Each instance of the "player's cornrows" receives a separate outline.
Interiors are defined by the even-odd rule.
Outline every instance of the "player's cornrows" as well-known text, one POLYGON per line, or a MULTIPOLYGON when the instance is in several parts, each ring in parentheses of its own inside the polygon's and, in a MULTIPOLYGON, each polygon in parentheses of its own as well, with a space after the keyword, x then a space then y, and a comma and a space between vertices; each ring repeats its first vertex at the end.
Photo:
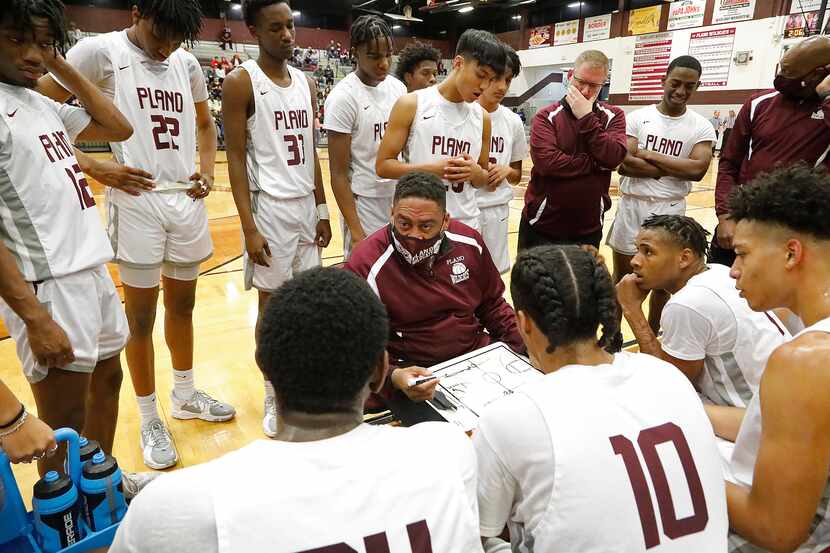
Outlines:
POLYGON ((191 44, 196 41, 201 30, 203 16, 199 0, 134 0, 135 4, 141 17, 153 18, 155 26, 154 31, 162 38, 182 37, 184 43, 191 44))
POLYGON ((540 246, 524 251, 518 256, 511 275, 511 292, 515 309, 527 313, 549 340, 548 354, 558 347, 595 337, 598 329, 602 325, 602 333, 597 345, 612 353, 621 350, 622 340, 615 290, 607 269, 598 263, 591 254, 576 246, 540 246))
POLYGON ((1 19, 10 18, 15 28, 31 31, 33 26, 32 17, 38 17, 45 18, 54 37, 54 46, 63 54, 69 41, 64 13, 64 4, 59 0, 8 0, 2 11, 1 19))
POLYGON ((383 19, 374 15, 365 15, 356 19, 353 23, 350 30, 350 44, 351 48, 356 48, 362 45, 367 44, 374 40, 382 41, 387 39, 391 45, 392 39, 392 33, 391 29, 383 19))
POLYGON ((418 41, 407 44, 398 54, 398 60, 394 74, 401 82, 405 82, 404 77, 406 73, 413 73, 418 65, 424 61, 432 61, 438 64, 441 58, 441 52, 436 48, 418 41))
POLYGON ((643 223, 641 229, 661 229, 683 248, 688 248, 705 261, 709 253, 709 241, 707 237, 710 233, 705 229, 694 219, 688 216, 672 215, 650 215, 643 223))

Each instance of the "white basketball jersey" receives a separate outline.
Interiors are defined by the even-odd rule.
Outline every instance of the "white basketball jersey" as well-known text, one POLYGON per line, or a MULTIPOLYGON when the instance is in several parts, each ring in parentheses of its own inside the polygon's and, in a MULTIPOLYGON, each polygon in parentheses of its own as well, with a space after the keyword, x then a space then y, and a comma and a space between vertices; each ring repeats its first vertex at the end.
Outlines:
POLYGON ((30 282, 56 278, 100 265, 113 259, 113 252, 103 228, 91 191, 74 155, 73 142, 75 135, 70 133, 59 114, 76 108, 61 106, 29 89, 0 84, 0 237, 13 256, 23 277, 30 282))
MULTIPOLYGON (((481 154, 484 112, 483 108, 476 102, 470 103, 453 103, 443 98, 437 86, 415 91, 417 98, 417 107, 403 155, 404 160, 410 164, 425 164, 460 156, 466 152, 477 162, 481 154)), ((480 211, 476 199, 476 192, 471 183, 451 183, 445 180, 448 191, 446 205, 451 217, 466 222, 478 219, 480 211)))
POLYGON ((396 180, 378 177, 375 168, 377 152, 386 129, 391 111, 396 101, 406 93, 406 87, 398 80, 390 76, 374 87, 365 85, 354 71, 340 81, 334 88, 325 101, 325 129, 351 135, 351 188, 354 194, 367 197, 393 197, 396 180))
POLYGON ((716 405, 746 407, 757 391, 763 371, 773 350, 790 338, 789 332, 773 313, 757 312, 751 310, 745 299, 741 298, 733 280, 729 276, 729 267, 712 263, 709 269, 690 279, 687 285, 690 293, 694 287, 705 288, 720 298, 727 306, 735 318, 737 335, 734 350, 717 356, 706 356, 698 384, 703 396, 716 405))
MULTIPOLYGON (((515 140, 517 125, 524 131, 520 117, 509 109, 500 105, 496 111, 490 113, 491 123, 491 133, 489 161, 491 164, 508 166, 514 161, 513 156, 515 148, 515 140)), ((476 190, 478 204, 480 208, 502 205, 510 202, 513 198, 513 189, 508 181, 504 180, 495 191, 490 191, 485 188, 480 188, 476 190)))
POLYGON ((474 488, 466 492, 463 471, 475 478, 475 459, 470 440, 461 432, 445 423, 424 423, 412 428, 397 428, 363 425, 344 435, 316 442, 296 443, 260 441, 215 461, 216 477, 212 486, 219 553, 257 552, 288 553, 335 551, 406 553, 481 553, 474 488))
MULTIPOLYGON (((734 476, 739 483, 748 486, 752 486, 754 469, 760 447, 762 430, 761 401, 760 394, 756 394, 746 410, 735 444, 731 467, 734 476)), ((824 550, 830 546, 830 479, 828 479, 810 529, 810 536, 805 543, 798 548, 795 553, 811 553, 824 550)), ((793 337, 793 340, 808 332, 821 332, 830 333, 830 318, 826 318, 803 330, 793 337)), ((747 548, 748 553, 754 549, 747 548)))
POLYGON ((247 171, 250 190, 260 190, 278 199, 290 199, 303 197, 314 192, 315 160, 315 149, 313 139, 314 116, 309 85, 305 73, 288 65, 292 85, 286 87, 277 86, 261 69, 255 60, 249 60, 239 66, 249 73, 252 85, 255 108, 255 113, 247 120, 247 171))
POLYGON ((647 551, 651 553, 726 553, 728 521, 721 464, 711 425, 693 387, 681 373, 663 361, 648 355, 624 352, 616 355, 612 365, 592 366, 567 366, 545 377, 542 383, 521 391, 533 401, 546 421, 554 454, 554 475, 556 482, 544 520, 523 543, 533 543, 529 550, 550 553, 595 553, 647 551))
MULTIPOLYGON (((114 103, 129 121, 135 131, 128 140, 110 144, 118 163, 145 170, 153 175, 157 192, 168 190, 185 190, 193 187, 188 178, 196 172, 196 115, 187 57, 192 55, 181 48, 177 49, 164 64, 152 63, 140 56, 127 44, 125 32, 112 32, 103 37, 109 48, 115 86, 114 103)), ((115 199, 121 195, 112 194, 110 198, 115 199)))

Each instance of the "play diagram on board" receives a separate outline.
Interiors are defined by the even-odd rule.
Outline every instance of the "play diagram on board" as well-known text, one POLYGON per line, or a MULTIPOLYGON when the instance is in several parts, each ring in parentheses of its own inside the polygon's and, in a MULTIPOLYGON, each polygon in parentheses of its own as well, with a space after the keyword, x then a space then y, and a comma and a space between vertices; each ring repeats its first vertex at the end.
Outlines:
POLYGON ((474 429, 477 425, 479 417, 487 405, 507 395, 511 394, 522 385, 542 378, 543 374, 531 366, 527 360, 513 352, 504 343, 498 342, 431 368, 434 374, 440 378, 437 388, 436 400, 428 402, 443 418, 467 431, 474 429))

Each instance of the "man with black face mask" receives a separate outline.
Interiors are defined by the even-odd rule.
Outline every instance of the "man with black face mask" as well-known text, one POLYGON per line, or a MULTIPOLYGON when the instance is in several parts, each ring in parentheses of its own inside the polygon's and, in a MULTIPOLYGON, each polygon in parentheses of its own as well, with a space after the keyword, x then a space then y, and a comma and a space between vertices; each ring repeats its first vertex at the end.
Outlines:
POLYGON ((423 172, 411 172, 399 179, 394 197, 390 224, 374 233, 356 246, 345 268, 366 279, 386 307, 390 321, 390 337, 388 347, 392 369, 383 394, 388 396, 398 389, 413 401, 432 399, 437 380, 415 386, 411 384, 414 379, 431 374, 428 367, 485 346, 491 342, 502 341, 518 352, 525 351, 514 313, 503 297, 505 287, 480 234, 471 228, 450 218, 446 210, 446 189, 439 177, 423 172))
POLYGON ((735 121, 728 145, 724 140, 716 186, 716 212, 719 222, 711 247, 710 262, 732 265, 735 256, 732 245, 735 223, 728 218, 728 200, 733 187, 748 183, 759 174, 769 172, 778 166, 787 166, 799 162, 830 168, 830 104, 827 100, 830 90, 830 37, 821 35, 805 39, 790 49, 781 59, 779 71, 774 82, 775 89, 753 95, 744 103, 735 121))

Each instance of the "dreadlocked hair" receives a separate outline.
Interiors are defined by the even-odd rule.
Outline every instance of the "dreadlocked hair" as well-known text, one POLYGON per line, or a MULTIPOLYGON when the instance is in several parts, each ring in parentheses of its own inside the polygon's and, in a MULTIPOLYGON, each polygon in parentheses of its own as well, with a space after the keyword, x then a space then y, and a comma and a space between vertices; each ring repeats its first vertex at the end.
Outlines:
POLYGON ((202 27, 202 12, 199 0, 133 0, 138 9, 139 15, 143 18, 153 18, 154 30, 160 37, 167 38, 182 36, 185 43, 192 45, 197 39, 202 27))
POLYGON ((391 29, 383 19, 374 15, 363 15, 356 19, 352 24, 350 30, 350 46, 355 49, 360 46, 369 43, 373 40, 388 40, 391 45, 392 41, 392 33, 391 29))
POLYGON ((660 229, 682 248, 688 248, 702 259, 706 260, 709 254, 709 241, 707 237, 710 233, 691 217, 676 215, 651 215, 641 224, 641 229, 660 229))
POLYGON ((5 0, 6 4, 0 16, 0 20, 10 19, 15 29, 31 30, 33 26, 32 19, 36 17, 46 18, 50 29, 54 37, 54 46, 59 52, 64 53, 69 43, 69 40, 64 13, 64 5, 61 0, 5 0))
POLYGON ((605 266, 597 262, 593 255, 577 246, 538 246, 519 253, 511 274, 511 293, 516 311, 523 311, 532 319, 548 339, 547 353, 552 353, 556 348, 580 341, 596 338, 598 328, 602 325, 602 333, 596 344, 610 353, 618 352, 622 346, 622 337, 615 290, 610 276, 605 266))

